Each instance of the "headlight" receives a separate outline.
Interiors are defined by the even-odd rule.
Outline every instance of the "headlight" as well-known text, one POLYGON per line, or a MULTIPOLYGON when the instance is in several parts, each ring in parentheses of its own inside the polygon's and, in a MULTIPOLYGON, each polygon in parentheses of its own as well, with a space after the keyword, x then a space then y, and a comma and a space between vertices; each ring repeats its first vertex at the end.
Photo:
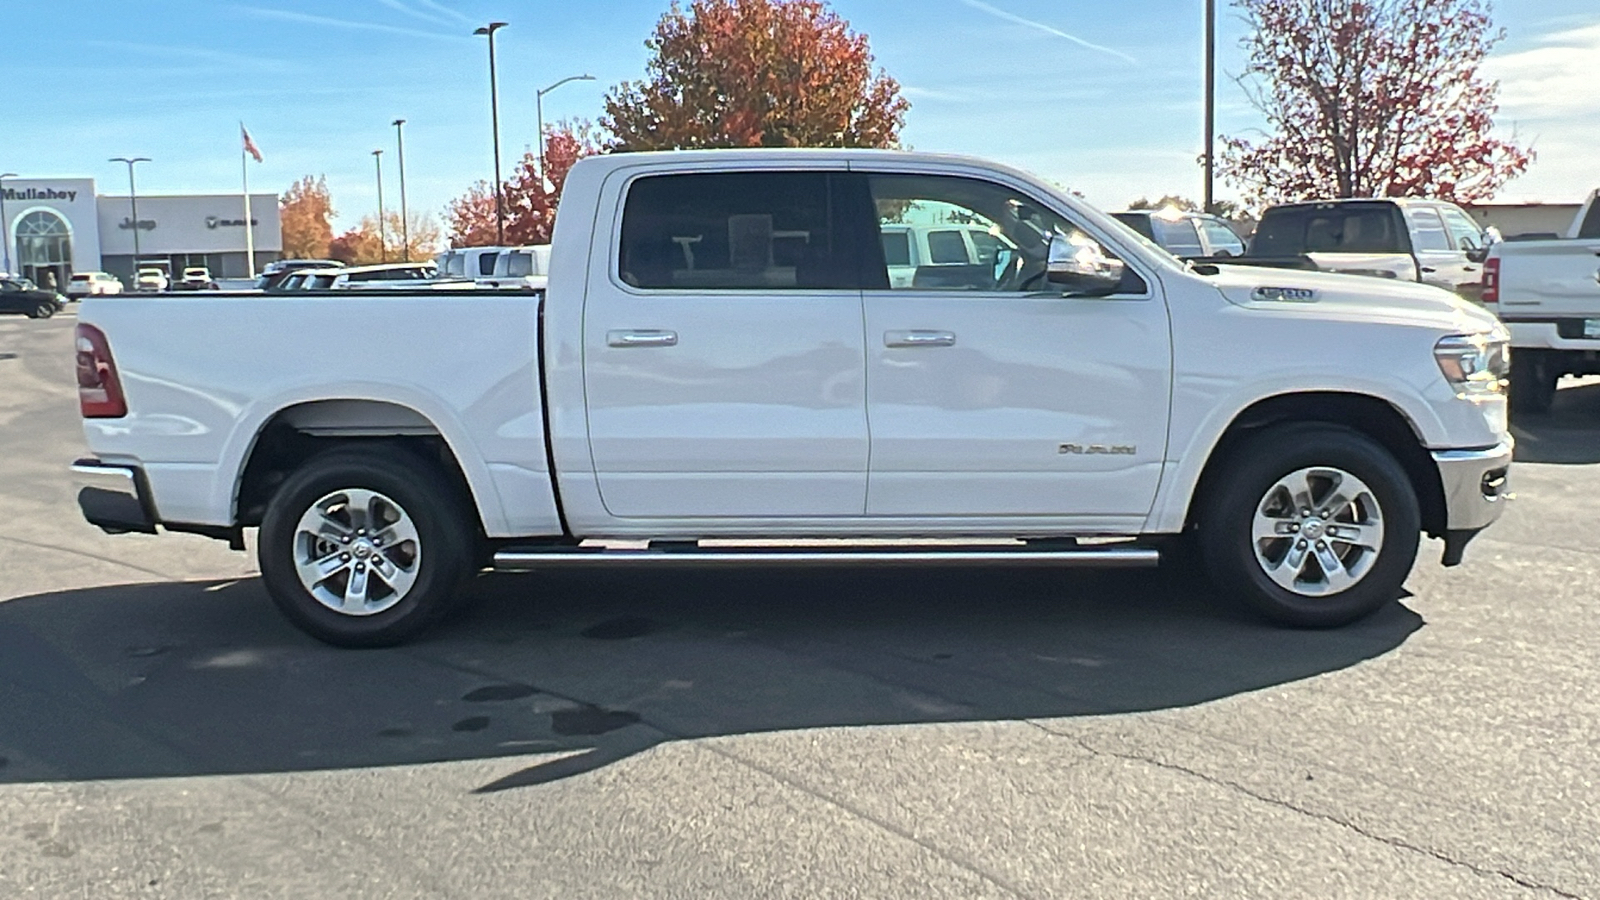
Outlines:
POLYGON ((1496 334, 1451 335, 1439 341, 1434 351, 1437 362, 1447 381, 1464 397, 1472 397, 1498 394, 1504 391, 1509 370, 1510 356, 1509 338, 1496 334))

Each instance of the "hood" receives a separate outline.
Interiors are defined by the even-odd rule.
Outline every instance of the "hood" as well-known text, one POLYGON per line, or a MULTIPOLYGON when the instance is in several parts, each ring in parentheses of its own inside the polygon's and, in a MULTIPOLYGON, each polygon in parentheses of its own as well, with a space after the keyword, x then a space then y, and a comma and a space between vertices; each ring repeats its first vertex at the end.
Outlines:
POLYGON ((1249 309, 1300 309, 1311 315, 1370 315, 1375 318, 1427 319, 1468 333, 1499 328, 1499 320, 1489 311, 1441 288, 1417 283, 1364 276, 1257 267, 1219 265, 1220 274, 1208 279, 1230 303, 1249 309))

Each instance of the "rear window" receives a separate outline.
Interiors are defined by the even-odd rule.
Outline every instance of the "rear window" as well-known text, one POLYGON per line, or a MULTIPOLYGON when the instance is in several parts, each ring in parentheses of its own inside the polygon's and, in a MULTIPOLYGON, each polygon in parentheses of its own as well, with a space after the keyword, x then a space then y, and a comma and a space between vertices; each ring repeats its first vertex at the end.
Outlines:
POLYGON ((1600 238, 1600 196, 1597 196, 1591 203, 1586 217, 1579 229, 1578 238, 1587 239, 1600 238))
POLYGON ((1151 227, 1151 216, 1143 213, 1117 213, 1112 216, 1151 241, 1155 241, 1155 235, 1151 227))
POLYGON ((909 232, 885 232, 881 235, 886 263, 889 267, 907 267, 912 266, 910 236, 909 232))
POLYGON ((935 265, 966 265, 970 263, 966 246, 960 231, 931 231, 927 236, 930 262, 935 265))
POLYGON ((493 276, 498 257, 498 253, 484 253, 479 255, 478 262, 479 275, 484 276, 493 276))
POLYGON ((1367 253, 1404 252, 1410 247, 1401 237, 1395 214, 1395 208, 1388 204, 1352 205, 1324 207, 1301 207, 1267 211, 1249 251, 1252 256, 1291 256, 1317 252, 1363 252, 1367 253))
POLYGON ((86 283, 91 281, 91 276, 87 274, 74 274, 70 280, 74 282, 86 283))
POLYGON ((512 277, 527 277, 535 274, 533 256, 528 252, 512 252, 507 259, 507 276, 512 277))

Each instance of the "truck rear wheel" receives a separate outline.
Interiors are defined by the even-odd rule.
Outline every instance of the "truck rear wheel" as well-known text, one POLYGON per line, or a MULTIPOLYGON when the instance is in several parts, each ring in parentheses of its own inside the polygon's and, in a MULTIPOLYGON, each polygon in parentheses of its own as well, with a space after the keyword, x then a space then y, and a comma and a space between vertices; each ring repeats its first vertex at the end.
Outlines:
POLYGON ((1523 413, 1542 414, 1550 411, 1557 392, 1560 374, 1545 355, 1538 351, 1519 351, 1513 350, 1510 377, 1510 401, 1514 411, 1523 413))
POLYGON ((1276 622, 1297 627, 1330 628, 1352 623, 1397 600, 1415 561, 1420 538, 1420 509, 1416 494, 1403 468, 1385 448, 1352 430, 1327 424, 1300 424, 1270 428, 1237 447, 1207 486, 1198 534, 1205 564, 1218 588, 1276 622))
POLYGON ((379 647, 400 644, 431 624, 453 604, 471 573, 476 528, 460 492, 439 469, 400 449, 340 449, 317 457, 288 478, 270 503, 260 528, 259 557, 264 582, 275 604, 299 628, 323 642, 342 647, 379 647))

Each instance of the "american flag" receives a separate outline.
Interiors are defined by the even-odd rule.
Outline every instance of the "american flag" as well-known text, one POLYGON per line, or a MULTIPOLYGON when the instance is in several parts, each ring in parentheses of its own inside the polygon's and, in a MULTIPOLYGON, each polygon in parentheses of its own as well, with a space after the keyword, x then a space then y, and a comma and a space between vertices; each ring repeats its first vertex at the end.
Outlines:
POLYGON ((244 152, 248 153, 259 163, 263 162, 263 155, 252 139, 249 133, 241 123, 241 130, 244 152))

